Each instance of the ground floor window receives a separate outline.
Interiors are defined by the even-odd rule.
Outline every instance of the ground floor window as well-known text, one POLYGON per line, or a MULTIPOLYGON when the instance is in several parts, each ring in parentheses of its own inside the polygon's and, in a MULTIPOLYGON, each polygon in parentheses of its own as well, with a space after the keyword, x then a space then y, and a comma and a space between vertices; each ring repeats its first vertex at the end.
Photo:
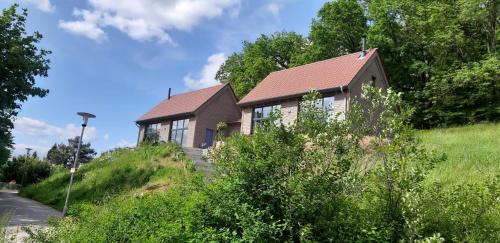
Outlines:
POLYGON ((172 141, 184 147, 186 146, 187 142, 187 135, 188 129, 189 119, 181 119, 183 120, 178 120, 172 121, 170 137, 170 141, 172 141))
POLYGON ((155 143, 159 141, 159 137, 160 133, 161 123, 156 123, 152 124, 148 124, 146 127, 144 137, 144 141, 155 143))
POLYGON ((279 112, 281 109, 281 105, 272 105, 274 106, 270 106, 258 107, 253 109, 252 120, 252 131, 257 127, 261 126, 264 122, 270 118, 271 113, 275 112, 279 112))
MULTIPOLYGON (((335 97, 333 96, 328 96, 330 97, 326 97, 320 98, 314 101, 314 105, 316 108, 324 110, 327 114, 327 118, 330 119, 334 118, 335 113, 334 112, 334 106, 333 108, 335 97)), ((308 104, 305 103, 309 101, 302 101, 300 106, 302 107, 306 107, 308 104)))

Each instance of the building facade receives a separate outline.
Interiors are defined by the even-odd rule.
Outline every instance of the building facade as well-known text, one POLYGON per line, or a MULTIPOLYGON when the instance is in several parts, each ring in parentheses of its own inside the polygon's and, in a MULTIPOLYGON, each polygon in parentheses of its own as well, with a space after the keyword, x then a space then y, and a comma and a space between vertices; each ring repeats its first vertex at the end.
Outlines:
POLYGON ((251 134, 254 128, 267 119, 272 111, 279 111, 281 115, 281 122, 286 126, 293 124, 296 120, 300 111, 301 98, 311 90, 317 90, 323 97, 317 101, 317 105, 322 107, 332 116, 341 119, 353 100, 360 96, 363 84, 369 84, 384 89, 388 89, 388 80, 376 48, 369 50, 288 69, 271 73, 242 99, 238 104, 242 110, 241 121, 241 134, 251 134))
POLYGON ((237 100, 230 85, 226 84, 216 85, 216 86, 176 95, 169 97, 153 108, 138 119, 136 123, 139 128, 138 140, 138 144, 145 141, 156 142, 166 142, 171 141, 179 144, 183 147, 194 148, 206 148, 213 144, 216 135, 218 122, 233 123, 239 120, 241 111, 237 105, 237 100))

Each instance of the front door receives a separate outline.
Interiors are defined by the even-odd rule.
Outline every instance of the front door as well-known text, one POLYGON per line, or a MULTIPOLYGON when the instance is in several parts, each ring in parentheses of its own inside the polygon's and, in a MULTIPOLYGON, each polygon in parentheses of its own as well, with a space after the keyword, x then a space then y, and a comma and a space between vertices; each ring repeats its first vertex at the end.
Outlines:
POLYGON ((205 144, 205 148, 207 148, 213 145, 214 131, 212 129, 208 129, 207 127, 206 131, 205 144))

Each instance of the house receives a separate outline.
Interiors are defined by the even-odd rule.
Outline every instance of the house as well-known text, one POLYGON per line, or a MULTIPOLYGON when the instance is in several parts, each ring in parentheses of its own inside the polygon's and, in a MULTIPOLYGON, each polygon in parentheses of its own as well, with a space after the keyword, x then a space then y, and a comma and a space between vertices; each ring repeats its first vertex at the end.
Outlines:
POLYGON ((239 128, 239 122, 234 122, 239 120, 241 115, 241 111, 237 105, 237 100, 231 87, 229 84, 221 84, 215 86, 181 94, 170 96, 170 90, 168 97, 139 118, 136 122, 139 128, 138 143, 145 141, 158 142, 174 141, 183 147, 192 148, 205 148, 211 146, 215 136, 217 124, 223 122, 234 124, 239 128))
POLYGON ((384 89, 388 89, 388 79, 385 72, 377 48, 367 50, 288 69, 271 73, 246 95, 240 100, 238 104, 242 110, 241 123, 241 134, 251 134, 254 128, 269 117, 270 111, 281 111, 282 123, 286 126, 293 124, 297 118, 300 110, 300 102, 303 96, 313 89, 319 92, 323 96, 317 104, 342 119, 352 100, 361 95, 362 84, 370 84, 384 89))

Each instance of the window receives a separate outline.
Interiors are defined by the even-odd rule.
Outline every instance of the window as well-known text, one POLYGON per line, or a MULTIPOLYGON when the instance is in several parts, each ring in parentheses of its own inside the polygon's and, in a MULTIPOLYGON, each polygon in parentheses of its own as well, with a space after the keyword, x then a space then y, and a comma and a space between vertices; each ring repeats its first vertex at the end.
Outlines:
POLYGON ((275 112, 279 112, 281 109, 281 105, 272 105, 274 106, 269 106, 254 108, 252 118, 252 130, 260 126, 267 120, 270 118, 271 113, 275 112))
MULTIPOLYGON (((314 104, 316 108, 321 109, 323 109, 326 113, 327 111, 328 119, 330 119, 334 117, 334 113, 333 109, 334 101, 335 100, 334 96, 328 96, 330 97, 325 97, 317 99, 314 104)), ((301 101, 301 106, 305 106, 307 101, 303 101, 302 103, 301 101)))
POLYGON ((158 142, 160 133, 161 123, 156 123, 154 124, 148 124, 146 127, 146 128, 144 136, 144 141, 152 142, 154 143, 158 142))
POLYGON ((172 141, 180 145, 185 147, 187 143, 187 133, 188 129, 189 119, 182 119, 184 120, 180 120, 172 121, 170 137, 170 141, 172 141))

